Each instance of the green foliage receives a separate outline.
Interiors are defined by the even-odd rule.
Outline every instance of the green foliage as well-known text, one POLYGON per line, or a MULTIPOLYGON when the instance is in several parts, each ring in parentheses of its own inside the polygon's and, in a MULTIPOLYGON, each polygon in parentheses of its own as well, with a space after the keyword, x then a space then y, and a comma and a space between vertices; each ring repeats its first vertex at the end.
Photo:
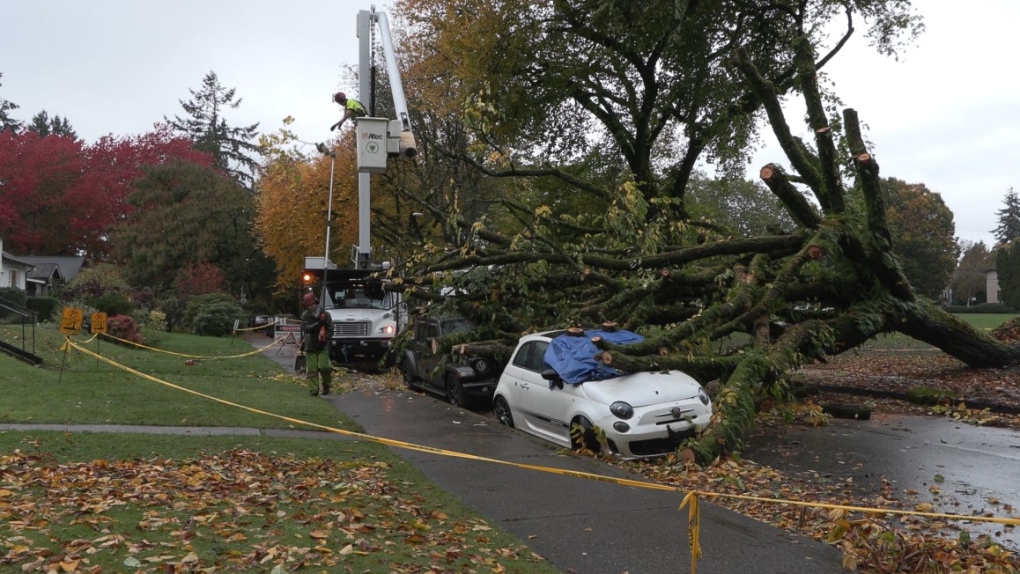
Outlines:
POLYGON ((946 307, 946 311, 955 314, 1008 314, 1017 313, 1016 309, 1004 303, 980 303, 980 304, 969 306, 952 306, 946 307))
POLYGON ((1020 308, 1020 243, 1015 239, 1007 243, 1000 245, 995 257, 995 265, 1000 293, 1000 299, 1006 304, 1014 308, 1020 308))
POLYGON ((1003 207, 997 211, 997 215, 998 219, 997 226, 992 232, 998 243, 1002 244, 1009 243, 1016 239, 1020 238, 1020 197, 1012 187, 1007 191, 1003 201, 1003 207))
POLYGON ((27 295, 23 290, 13 287, 0 287, 0 299, 14 304, 21 307, 26 307, 27 295))
POLYGON ((110 292, 95 298, 86 299, 87 304, 99 311, 105 313, 110 317, 117 315, 130 315, 135 307, 125 294, 110 292))
POLYGON ((30 123, 26 126, 29 131, 33 131, 37 133, 42 137, 46 137, 51 135, 68 137, 72 139, 79 139, 67 118, 56 115, 50 118, 48 112, 42 110, 33 117, 30 123))
POLYGON ((251 228, 251 222, 255 209, 253 196, 214 168, 178 162, 147 169, 144 177, 136 183, 136 190, 129 200, 137 208, 113 233, 117 256, 125 261, 124 278, 138 289, 149 288, 160 298, 174 291, 178 277, 184 277, 186 283, 193 283, 186 269, 206 269, 219 268, 227 279, 232 292, 239 293, 242 285, 252 285, 269 278, 253 276, 247 262, 259 252, 251 228))
POLYGON ((125 296, 131 292, 131 286, 124 280, 120 268, 112 264, 106 263, 101 263, 84 269, 61 289, 61 298, 65 301, 80 301, 85 302, 97 299, 107 294, 120 294, 125 296))
POLYGON ((910 388, 907 393, 909 402, 916 404, 929 406, 939 404, 947 400, 951 401, 956 399, 956 394, 951 391, 922 386, 910 388))
MULTIPOLYGON (((20 107, 18 105, 4 98, 0 97, 0 133, 9 129, 16 130, 21 127, 21 122, 10 116, 10 112, 20 107)), ((2 77, 3 73, 0 73, 0 77, 2 77)))
MULTIPOLYGON (((59 315, 61 307, 61 303, 59 299, 52 297, 27 297, 25 306, 36 313, 38 320, 43 322, 52 320, 59 315)), ((1 294, 0 298, 4 298, 1 294)))
POLYGON ((239 303, 227 294, 208 294, 194 297, 188 302, 185 314, 185 323, 190 326, 193 333, 206 336, 222 336, 228 334, 232 331, 234 321, 243 317, 244 312, 239 303))
POLYGON ((145 321, 143 324, 143 328, 147 330, 164 332, 168 331, 167 317, 165 312, 158 310, 153 310, 148 313, 145 321))
POLYGON ((708 218, 747 237, 788 232, 796 229, 796 225, 779 200, 762 183, 738 178, 726 178, 710 180, 699 173, 692 178, 687 190, 687 195, 691 202, 691 212, 708 218))
POLYGON ((983 242, 963 242, 961 246, 962 257, 952 276, 950 285, 953 292, 954 303, 966 306, 978 302, 982 303, 985 301, 986 279, 986 271, 994 266, 994 257, 983 242))
POLYGON ((241 127, 231 127, 226 123, 225 110, 238 108, 242 98, 235 98, 235 89, 222 87, 215 72, 211 71, 202 79, 202 88, 198 91, 188 89, 194 99, 180 102, 187 115, 184 119, 179 116, 164 119, 173 129, 191 140, 195 148, 213 155, 216 165, 242 186, 252 189, 258 164, 251 156, 258 152, 258 147, 253 143, 258 137, 258 123, 241 127))

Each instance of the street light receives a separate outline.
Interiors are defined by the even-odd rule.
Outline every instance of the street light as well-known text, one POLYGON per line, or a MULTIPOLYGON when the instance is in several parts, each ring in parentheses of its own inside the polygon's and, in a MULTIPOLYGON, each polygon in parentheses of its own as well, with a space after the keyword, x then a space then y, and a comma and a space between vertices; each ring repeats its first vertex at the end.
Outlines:
POLYGON ((325 310, 325 304, 327 289, 326 287, 329 264, 329 249, 332 217, 331 217, 333 193, 335 160, 336 156, 335 151, 328 148, 321 142, 316 145, 317 150, 321 153, 330 157, 331 163, 328 202, 326 234, 325 249, 323 263, 323 277, 320 299, 320 310, 325 310))

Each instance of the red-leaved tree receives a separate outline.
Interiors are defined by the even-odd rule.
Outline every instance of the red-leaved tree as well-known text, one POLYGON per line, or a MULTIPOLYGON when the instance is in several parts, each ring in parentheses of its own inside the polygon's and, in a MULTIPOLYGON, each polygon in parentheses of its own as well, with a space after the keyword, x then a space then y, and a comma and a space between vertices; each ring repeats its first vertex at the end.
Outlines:
POLYGON ((92 144, 86 145, 71 138, 53 135, 43 137, 32 131, 0 133, 0 236, 4 237, 6 250, 23 255, 84 255, 93 260, 103 260, 110 253, 109 230, 114 223, 123 220, 133 208, 126 200, 133 190, 132 183, 142 176, 142 167, 160 165, 176 160, 208 166, 213 163, 210 155, 192 150, 190 140, 174 136, 163 126, 156 131, 138 136, 121 137, 105 136, 92 144))

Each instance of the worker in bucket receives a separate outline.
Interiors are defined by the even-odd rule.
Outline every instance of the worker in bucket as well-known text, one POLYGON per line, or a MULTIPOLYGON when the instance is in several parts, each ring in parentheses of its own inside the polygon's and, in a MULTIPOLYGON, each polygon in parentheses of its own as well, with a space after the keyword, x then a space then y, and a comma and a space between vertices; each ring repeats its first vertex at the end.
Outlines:
POLYGON ((303 336, 303 349, 306 360, 306 371, 310 394, 314 396, 319 395, 325 396, 331 392, 332 370, 329 349, 331 336, 333 329, 331 317, 323 310, 317 310, 318 302, 314 294, 310 292, 304 295, 302 302, 305 309, 301 317, 301 328, 303 336))
POLYGON ((367 116, 367 109, 359 102, 351 98, 347 98, 344 92, 338 92, 333 96, 333 100, 343 108, 343 116, 341 120, 331 126, 330 130, 332 131, 339 128, 349 119, 367 116))

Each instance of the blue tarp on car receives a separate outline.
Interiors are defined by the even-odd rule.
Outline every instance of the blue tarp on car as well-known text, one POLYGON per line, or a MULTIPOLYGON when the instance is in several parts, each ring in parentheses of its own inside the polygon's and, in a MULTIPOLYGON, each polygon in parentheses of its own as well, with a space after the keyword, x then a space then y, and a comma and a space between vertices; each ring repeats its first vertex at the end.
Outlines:
POLYGON ((554 369, 563 381, 570 384, 577 384, 593 380, 601 380, 619 376, 627 373, 604 365, 595 360, 595 356, 601 352, 591 340, 596 337, 601 337, 608 342, 619 345, 637 343, 645 340, 642 336, 626 330, 609 331, 593 330, 580 335, 563 334, 551 340, 544 357, 545 364, 554 369))

